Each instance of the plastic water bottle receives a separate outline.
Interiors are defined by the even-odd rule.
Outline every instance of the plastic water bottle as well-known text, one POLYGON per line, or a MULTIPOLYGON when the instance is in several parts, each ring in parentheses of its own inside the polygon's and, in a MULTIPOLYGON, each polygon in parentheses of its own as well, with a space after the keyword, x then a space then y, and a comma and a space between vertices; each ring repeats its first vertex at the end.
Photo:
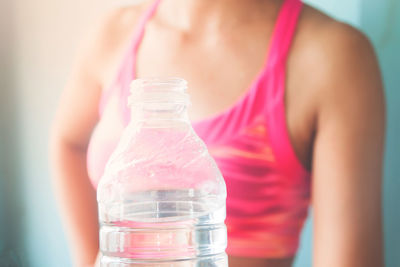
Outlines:
POLYGON ((101 266, 108 267, 144 266, 149 267, 195 267, 229 266, 225 251, 227 244, 227 234, 224 222, 226 215, 226 187, 222 176, 204 143, 195 133, 188 118, 187 110, 189 98, 186 92, 186 81, 176 78, 169 79, 141 79, 133 81, 129 101, 131 112, 131 122, 124 131, 117 147, 111 156, 99 185, 97 195, 99 205, 101 266))

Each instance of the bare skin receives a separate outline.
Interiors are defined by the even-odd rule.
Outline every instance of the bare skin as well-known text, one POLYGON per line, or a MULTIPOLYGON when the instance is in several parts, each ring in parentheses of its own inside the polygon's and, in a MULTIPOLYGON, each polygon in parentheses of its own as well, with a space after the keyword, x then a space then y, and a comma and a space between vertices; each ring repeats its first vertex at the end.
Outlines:
MULTIPOLYGON (((291 51, 287 68, 286 106, 287 124, 293 146, 300 160, 312 173, 312 199, 314 219, 314 267, 383 267, 381 219, 381 176, 384 127, 384 109, 382 84, 376 59, 372 47, 366 38, 353 28, 335 21, 310 7, 305 5, 291 51)), ((189 81, 192 101, 191 118, 197 120, 216 114, 230 106, 243 94, 262 67, 278 12, 281 5, 282 0, 164 0, 146 29, 146 33, 138 53, 137 76, 181 76, 189 81)), ((109 84, 126 50, 139 16, 150 2, 145 2, 137 6, 119 9, 114 11, 106 17, 84 47, 62 98, 53 129, 51 150, 53 155, 54 181, 70 242, 75 266, 92 266, 95 260, 98 248, 98 232, 95 193, 89 182, 85 166, 86 149, 93 129, 99 119, 97 111, 101 90, 109 84)), ((253 259, 235 256, 229 256, 230 267, 248 266, 255 267, 290 267, 294 258, 276 259, 253 259)))

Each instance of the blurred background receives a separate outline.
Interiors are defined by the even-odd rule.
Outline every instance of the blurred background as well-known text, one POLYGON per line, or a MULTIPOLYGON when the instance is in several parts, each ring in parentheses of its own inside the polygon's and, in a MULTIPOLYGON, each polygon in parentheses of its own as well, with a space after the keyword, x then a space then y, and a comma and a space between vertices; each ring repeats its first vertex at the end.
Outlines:
MULTIPOLYGON (((66 241, 52 191, 49 172, 47 146, 49 135, 48 130, 62 89, 67 79, 77 45, 93 19, 109 8, 130 2, 104 0, 14 0, 0 2, 0 266, 71 267, 66 241)), ((369 36, 375 47, 380 61, 385 84, 388 115, 388 122, 384 177, 384 222, 386 263, 388 267, 396 267, 400 265, 400 154, 400 0, 382 0, 378 1, 362 0, 306 0, 311 4, 333 16, 358 28, 369 36)), ((296 260, 296 267, 311 266, 312 242, 312 223, 310 219, 307 223, 303 233, 300 252, 296 260)))

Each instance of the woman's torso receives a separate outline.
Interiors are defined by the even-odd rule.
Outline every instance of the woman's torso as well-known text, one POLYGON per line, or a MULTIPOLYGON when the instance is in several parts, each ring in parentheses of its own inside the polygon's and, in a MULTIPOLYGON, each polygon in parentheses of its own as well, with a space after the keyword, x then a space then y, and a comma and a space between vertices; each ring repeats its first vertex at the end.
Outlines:
MULTIPOLYGON (((268 50, 278 13, 281 6, 281 1, 265 1, 257 12, 262 15, 240 28, 230 32, 226 32, 217 38, 216 36, 205 39, 198 36, 176 32, 165 26, 156 16, 146 24, 146 33, 140 43, 135 63, 137 77, 160 76, 181 76, 188 80, 190 85, 189 92, 192 97, 193 106, 191 116, 195 122, 213 119, 214 115, 228 109, 239 99, 246 94, 257 75, 265 66, 265 56, 268 50)), ((310 113, 303 101, 305 93, 298 91, 302 86, 292 86, 300 81, 299 74, 296 70, 297 62, 296 56, 291 56, 287 65, 286 92, 286 112, 287 130, 294 150, 303 164, 309 165, 309 154, 312 135, 310 113)), ((116 141, 125 124, 124 118, 115 116, 121 105, 118 94, 110 94, 100 122, 94 134, 97 141, 106 144, 101 150, 109 150, 105 155, 110 154, 115 144, 109 141, 110 137, 116 141)), ((277 260, 251 259, 246 260, 239 256, 230 258, 230 266, 290 266, 293 257, 277 260)), ((116 64, 126 46, 122 44, 127 42, 125 38, 121 38, 120 50, 114 54, 116 64)), ((123 33, 132 35, 132 25, 126 23, 123 33)), ((129 18, 130 9, 125 9, 124 14, 129 18)), ((296 38, 292 50, 296 50, 296 42, 296 38)), ((101 160, 106 161, 107 156, 101 160)), ((113 69, 112 64, 108 68, 113 69)))

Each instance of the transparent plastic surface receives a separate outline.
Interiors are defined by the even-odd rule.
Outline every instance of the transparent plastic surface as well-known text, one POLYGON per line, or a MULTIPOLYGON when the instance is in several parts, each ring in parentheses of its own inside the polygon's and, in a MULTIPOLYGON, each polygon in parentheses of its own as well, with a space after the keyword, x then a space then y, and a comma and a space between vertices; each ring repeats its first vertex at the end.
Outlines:
POLYGON ((183 80, 177 79, 158 80, 158 79, 134 81, 132 88, 131 106, 132 112, 132 120, 123 133, 119 144, 110 158, 98 187, 97 197, 99 206, 101 263, 102 267, 152 266, 150 267, 228 266, 226 253, 227 235, 224 222, 226 214, 226 187, 221 174, 202 141, 194 132, 187 117, 188 98, 185 92, 185 84, 183 80))

